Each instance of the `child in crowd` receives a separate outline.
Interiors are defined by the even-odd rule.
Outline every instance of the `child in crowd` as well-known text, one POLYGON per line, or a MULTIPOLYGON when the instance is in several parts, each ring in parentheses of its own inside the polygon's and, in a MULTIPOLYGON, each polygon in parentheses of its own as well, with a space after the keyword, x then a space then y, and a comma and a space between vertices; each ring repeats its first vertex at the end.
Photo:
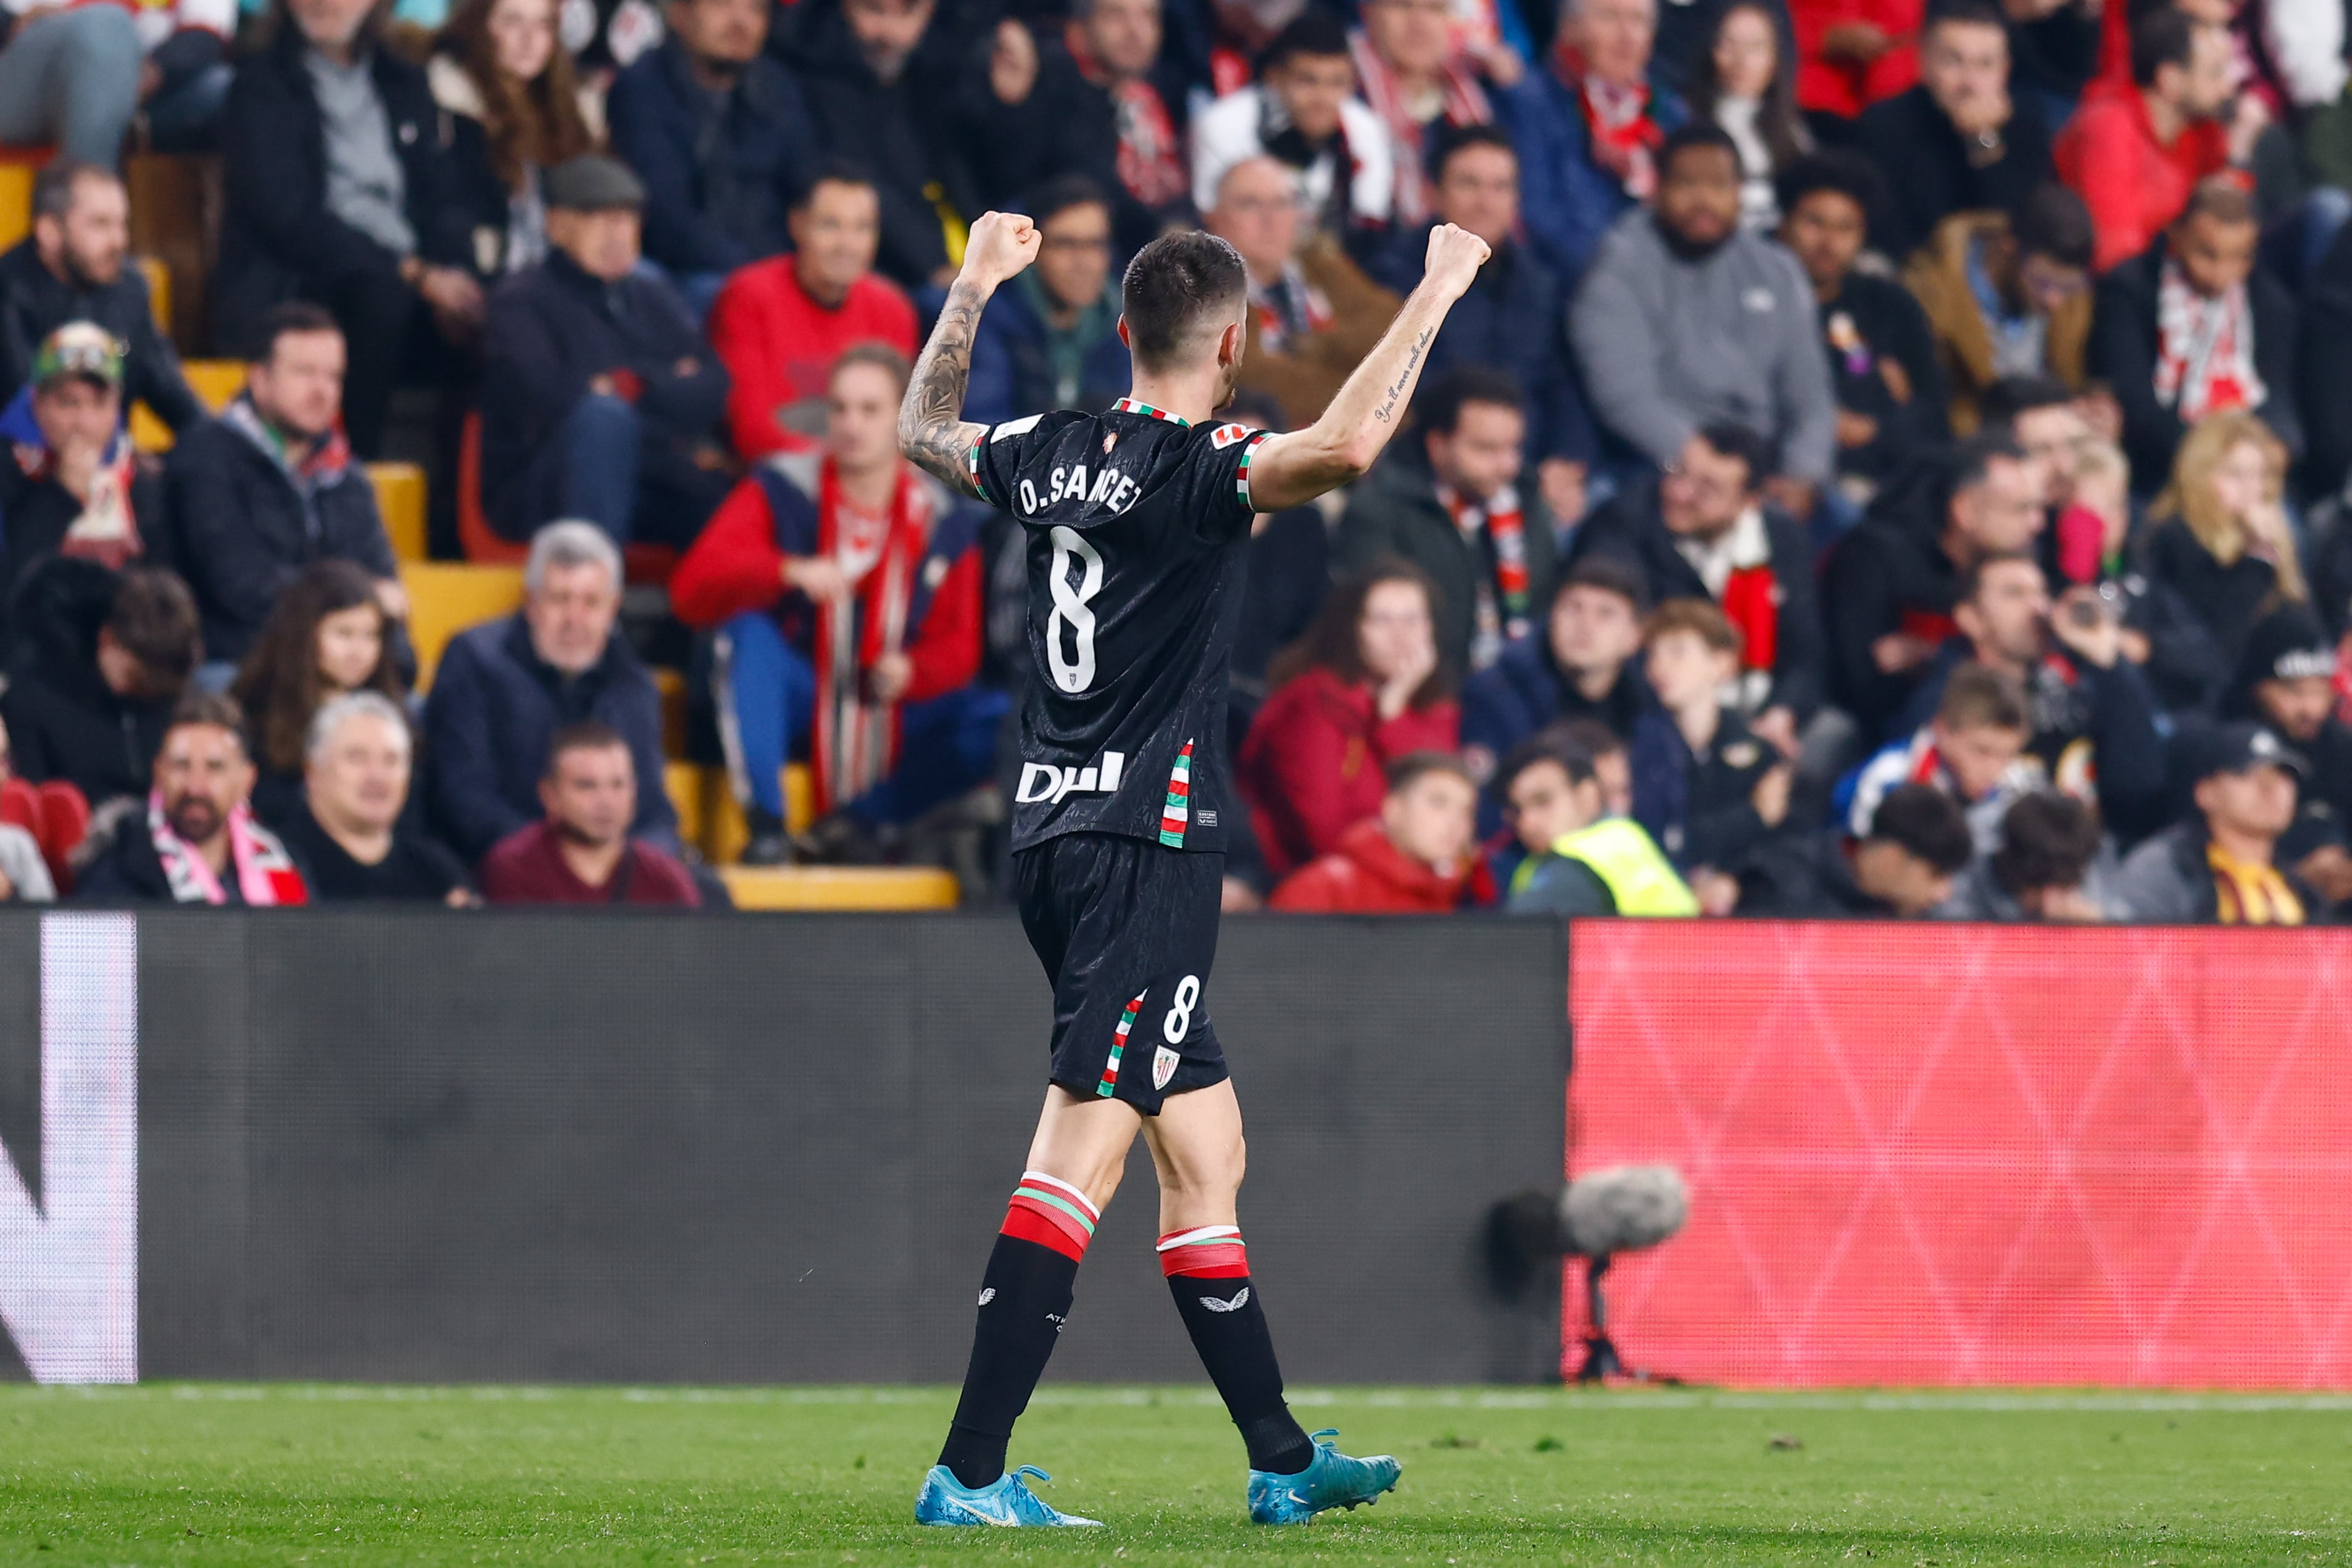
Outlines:
POLYGON ((2022 755, 2031 731, 2025 696, 2012 676, 1986 665, 1971 664, 1954 670, 1934 718, 1910 739, 1891 745, 1866 762, 1852 779, 1846 815, 1849 831, 1857 839, 1867 838, 1879 805, 1895 789, 1906 784, 1927 784, 1956 800, 1965 811, 1978 854, 1988 854, 2000 846, 2001 821, 2012 802, 2042 784, 2041 768, 2022 755))
POLYGON ((1715 913, 1728 913, 1737 889, 1726 874, 1788 815, 1791 769, 1721 701, 1739 676, 1740 634, 1715 602, 1685 598, 1664 602, 1651 615, 1644 632, 1647 679, 1659 706, 1637 720, 1631 746, 1634 816, 1707 902, 1707 888, 1717 894, 1715 913))

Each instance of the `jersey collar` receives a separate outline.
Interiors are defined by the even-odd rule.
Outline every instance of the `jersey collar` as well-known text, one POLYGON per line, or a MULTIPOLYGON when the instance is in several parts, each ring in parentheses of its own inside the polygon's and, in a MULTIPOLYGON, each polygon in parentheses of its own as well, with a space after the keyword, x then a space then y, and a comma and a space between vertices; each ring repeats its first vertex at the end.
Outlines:
POLYGON ((1112 411, 1138 414, 1171 423, 1181 427, 1189 427, 1191 422, 1153 406, 1139 402, 1130 397, 1122 397, 1112 405, 1112 411))

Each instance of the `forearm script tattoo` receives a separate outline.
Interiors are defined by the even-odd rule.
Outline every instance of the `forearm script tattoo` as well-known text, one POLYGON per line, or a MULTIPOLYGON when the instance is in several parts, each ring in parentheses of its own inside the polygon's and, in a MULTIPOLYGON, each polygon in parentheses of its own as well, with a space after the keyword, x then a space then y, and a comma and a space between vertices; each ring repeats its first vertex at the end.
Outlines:
POLYGON ((988 427, 959 419, 968 383, 971 356, 977 325, 985 302, 976 290, 960 279, 951 288, 933 332, 916 366, 899 413, 898 440, 906 457, 962 495, 985 500, 970 465, 971 453, 988 427))
POLYGON ((1434 329, 1425 328, 1413 343, 1395 381, 1386 391, 1383 401, 1373 412, 1373 417, 1383 423, 1391 423, 1394 410, 1416 371, 1423 353, 1433 336, 1434 329))

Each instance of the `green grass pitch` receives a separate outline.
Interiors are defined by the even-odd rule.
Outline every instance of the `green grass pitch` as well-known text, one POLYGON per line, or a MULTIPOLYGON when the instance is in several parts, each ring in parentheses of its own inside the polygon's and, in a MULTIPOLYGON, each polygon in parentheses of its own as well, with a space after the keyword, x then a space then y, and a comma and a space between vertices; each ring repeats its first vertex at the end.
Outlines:
POLYGON ((1255 1563, 1722 1563, 2187 1564, 2352 1562, 2352 1399, 2033 1395, 1745 1396, 1698 1391, 1415 1390, 1294 1391, 1308 1425, 1340 1427, 1351 1451, 1393 1450, 1405 1461, 1402 1490, 1376 1507, 1278 1531, 1245 1524, 1239 1443, 1205 1388, 1123 1390, 1047 1385, 1026 1418, 1013 1457, 1054 1471, 1053 1502, 1109 1521, 1106 1531, 922 1531, 908 1522, 909 1502, 952 1404, 947 1390, 679 1390, 169 1385, 87 1390, 0 1387, 0 1563, 25 1564, 1255 1563))

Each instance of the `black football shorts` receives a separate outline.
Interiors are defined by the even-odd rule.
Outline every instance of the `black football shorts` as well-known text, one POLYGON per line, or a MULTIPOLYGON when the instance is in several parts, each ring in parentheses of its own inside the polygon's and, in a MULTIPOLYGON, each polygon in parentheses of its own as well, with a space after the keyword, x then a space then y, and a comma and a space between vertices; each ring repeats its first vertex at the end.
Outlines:
POLYGON ((1223 1082, 1229 1075, 1207 1009, 1206 990, 1217 940, 1224 861, 1222 853, 1174 851, 1141 839, 1112 834, 1075 833, 1057 836, 1013 854, 1013 882, 1023 925, 1055 991, 1050 1082, 1077 1095, 1120 1099, 1148 1115, 1157 1113, 1167 1096, 1223 1082))

